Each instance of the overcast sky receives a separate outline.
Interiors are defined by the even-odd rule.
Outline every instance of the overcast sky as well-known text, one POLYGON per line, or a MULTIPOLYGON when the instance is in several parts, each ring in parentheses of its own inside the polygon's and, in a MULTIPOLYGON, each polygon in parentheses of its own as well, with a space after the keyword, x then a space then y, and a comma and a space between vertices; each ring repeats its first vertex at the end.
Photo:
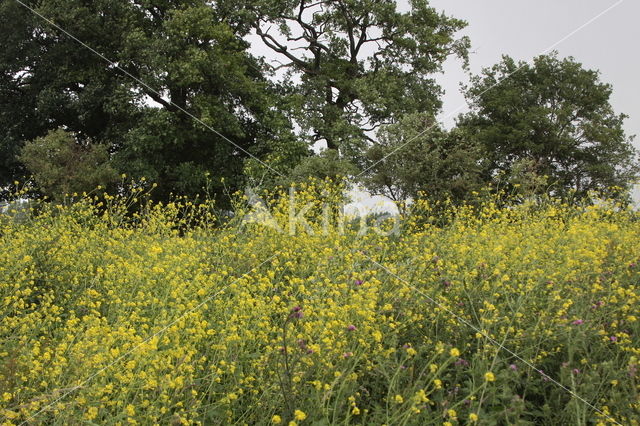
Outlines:
MULTIPOLYGON (((469 26, 461 33, 470 37, 473 52, 470 57, 470 71, 476 75, 481 69, 497 63, 505 53, 519 60, 528 61, 552 48, 558 51, 561 57, 572 56, 587 68, 601 70, 601 81, 612 84, 614 90, 611 101, 616 112, 629 115, 624 127, 629 135, 640 135, 640 50, 638 46, 640 39, 640 0, 527 0, 430 0, 431 5, 451 16, 466 20, 469 26)), ((437 79, 445 90, 444 105, 441 120, 448 126, 452 125, 454 117, 466 110, 466 104, 459 88, 460 82, 468 82, 468 77, 461 69, 461 64, 451 59, 445 66, 445 72, 437 79)), ((634 196, 637 203, 640 199, 640 188, 636 188, 634 196)), ((400 1, 400 8, 408 8, 408 1, 400 1)), ((634 145, 640 149, 640 139, 636 138, 634 145)))

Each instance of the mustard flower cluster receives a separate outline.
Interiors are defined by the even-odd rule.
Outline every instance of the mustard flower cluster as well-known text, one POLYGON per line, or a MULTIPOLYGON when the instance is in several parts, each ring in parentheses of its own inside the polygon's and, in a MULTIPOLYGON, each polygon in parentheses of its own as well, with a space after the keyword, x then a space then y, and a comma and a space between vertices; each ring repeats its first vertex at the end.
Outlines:
POLYGON ((403 218, 401 233, 360 232, 355 222, 342 221, 327 228, 325 202, 340 193, 309 185, 298 190, 297 201, 315 206, 305 211, 310 226, 286 233, 291 207, 284 196, 270 198, 268 211, 279 227, 241 221, 244 206, 223 224, 210 204, 196 205, 182 199, 165 205, 148 203, 134 212, 116 197, 85 198, 66 206, 44 205, 26 221, 0 214, 0 425, 32 424, 388 424, 637 424, 640 417, 640 323, 640 217, 612 202, 591 206, 568 206, 557 203, 503 207, 490 200, 480 206, 453 208, 446 223, 431 220, 429 202, 417 200, 414 207, 421 214, 403 218))

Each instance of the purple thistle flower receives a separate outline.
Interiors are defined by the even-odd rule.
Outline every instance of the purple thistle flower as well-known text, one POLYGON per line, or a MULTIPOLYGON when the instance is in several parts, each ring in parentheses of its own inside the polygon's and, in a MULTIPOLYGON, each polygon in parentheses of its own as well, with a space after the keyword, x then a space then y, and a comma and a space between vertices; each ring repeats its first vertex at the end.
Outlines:
POLYGON ((456 366, 469 366, 469 362, 462 358, 458 358, 458 359, 455 363, 456 366))
POLYGON ((573 374, 575 375, 580 374, 580 370, 576 368, 575 367, 572 371, 573 374))
POLYGON ((300 349, 308 354, 310 354, 314 353, 314 350, 307 347, 307 341, 303 339, 299 339, 298 338, 297 343, 300 349))
POLYGON ((574 325, 581 325, 585 322, 581 319, 577 319, 579 320, 575 320, 571 323, 574 325))
POLYGON ((343 358, 348 358, 354 355, 353 354, 352 352, 351 352, 347 352, 343 353, 343 358))
POLYGON ((355 325, 352 324, 348 326, 347 329, 349 331, 355 331, 357 329, 355 325))
POLYGON ((544 370, 539 369, 541 370, 537 370, 537 371, 542 377, 543 381, 549 381, 549 378, 544 371, 544 370))
POLYGON ((513 371, 517 371, 518 369, 517 365, 516 364, 512 364, 508 367, 513 371))
POLYGON ((617 342, 617 337, 615 336, 611 336, 610 339, 611 342, 617 342))
POLYGON ((296 318, 298 319, 303 317, 303 315, 302 308, 299 306, 295 306, 292 310, 290 316, 292 318, 296 318))
POLYGON ((355 285, 357 286, 361 286, 362 285, 364 281, 363 280, 359 280, 359 279, 355 281, 355 285))

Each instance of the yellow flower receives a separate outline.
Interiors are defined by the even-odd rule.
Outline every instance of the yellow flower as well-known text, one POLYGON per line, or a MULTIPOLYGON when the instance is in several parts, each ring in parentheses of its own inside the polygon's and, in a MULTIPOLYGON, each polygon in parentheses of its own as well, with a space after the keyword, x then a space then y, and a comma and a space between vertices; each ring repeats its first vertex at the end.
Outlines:
POLYGON ((477 422, 478 418, 478 415, 474 413, 470 413, 472 414, 469 414, 469 421, 472 422, 477 422))
POLYGON ((353 415, 359 415, 360 413, 360 409, 357 407, 353 407, 352 412, 353 415))
POLYGON ((307 415, 303 411, 299 410, 295 410, 294 412, 294 416, 295 420, 301 421, 306 419, 307 415))
POLYGON ((133 405, 129 404, 125 409, 126 414, 129 416, 133 416, 135 413, 135 408, 133 405))
POLYGON ((492 372, 489 372, 485 373, 484 377, 487 382, 494 382, 495 380, 495 376, 492 372))
POLYGON ((278 415, 274 415, 271 420, 273 424, 280 424, 282 422, 282 418, 278 415))
POLYGON ((426 392, 422 389, 420 389, 414 396, 414 401, 417 405, 418 404, 430 401, 426 394, 426 392))
POLYGON ((460 351, 456 348, 452 348, 450 351, 450 355, 453 357, 459 357, 460 355, 460 351))
POLYGON ((85 414, 84 417, 87 420, 92 420, 96 418, 98 414, 98 408, 96 407, 90 407, 85 414))
POLYGON ((394 401, 398 404, 402 404, 404 401, 402 396, 398 394, 394 397, 394 401))

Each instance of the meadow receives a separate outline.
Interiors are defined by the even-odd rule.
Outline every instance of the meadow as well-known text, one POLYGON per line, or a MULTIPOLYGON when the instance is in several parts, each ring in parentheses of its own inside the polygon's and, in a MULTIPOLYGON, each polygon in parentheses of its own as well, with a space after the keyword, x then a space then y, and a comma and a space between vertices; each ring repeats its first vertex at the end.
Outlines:
POLYGON ((490 199, 478 206, 436 210, 425 201, 416 201, 416 214, 405 218, 395 232, 362 232, 356 225, 329 226, 321 220, 321 192, 309 187, 298 194, 298 200, 319 207, 306 212, 309 226, 290 233, 285 224, 290 216, 284 197, 271 199, 271 216, 282 228, 244 222, 241 203, 234 218, 222 222, 210 204, 195 205, 181 199, 169 204, 145 204, 139 213, 131 214, 131 206, 141 195, 81 198, 74 203, 44 206, 32 218, 17 220, 0 214, 0 423, 4 425, 33 424, 270 424, 297 425, 352 424, 419 425, 640 424, 639 335, 640 224, 638 214, 611 202, 574 207, 551 201, 504 206, 490 199))

